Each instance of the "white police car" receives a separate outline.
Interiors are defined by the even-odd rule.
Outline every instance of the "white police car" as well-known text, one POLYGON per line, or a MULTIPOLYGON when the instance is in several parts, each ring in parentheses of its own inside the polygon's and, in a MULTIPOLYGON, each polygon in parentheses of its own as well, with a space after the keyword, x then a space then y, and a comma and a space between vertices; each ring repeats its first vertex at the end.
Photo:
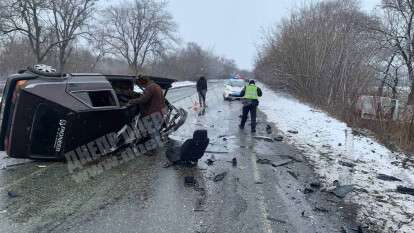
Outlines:
POLYGON ((225 81, 223 96, 224 100, 233 100, 241 98, 240 94, 244 87, 245 87, 246 83, 244 79, 229 79, 225 81))

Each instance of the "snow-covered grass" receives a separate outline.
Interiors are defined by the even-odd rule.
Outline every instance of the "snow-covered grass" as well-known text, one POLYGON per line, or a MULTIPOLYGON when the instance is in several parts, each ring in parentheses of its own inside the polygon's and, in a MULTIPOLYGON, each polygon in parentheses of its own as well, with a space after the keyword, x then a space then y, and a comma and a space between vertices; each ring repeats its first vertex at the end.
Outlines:
POLYGON ((351 203, 357 203, 360 207, 358 214, 359 220, 371 226, 377 226, 376 231, 387 232, 414 232, 414 197, 394 192, 398 184, 414 188, 414 173, 412 168, 403 169, 400 164, 405 155, 392 152, 372 138, 365 136, 357 136, 352 134, 352 129, 342 122, 317 109, 311 107, 288 95, 275 92, 263 84, 258 84, 262 87, 264 94, 259 107, 267 116, 269 121, 274 122, 279 129, 289 137, 288 141, 303 150, 309 161, 313 164, 315 171, 326 185, 330 185, 334 180, 338 180, 341 184, 354 184, 357 189, 348 195, 345 200, 351 203), (389 182, 380 180, 375 177, 379 174, 392 175, 402 180, 402 182, 389 182), (340 162, 350 162, 356 165, 352 168, 340 165, 340 162), (299 134, 290 134, 288 130, 297 130, 299 134))

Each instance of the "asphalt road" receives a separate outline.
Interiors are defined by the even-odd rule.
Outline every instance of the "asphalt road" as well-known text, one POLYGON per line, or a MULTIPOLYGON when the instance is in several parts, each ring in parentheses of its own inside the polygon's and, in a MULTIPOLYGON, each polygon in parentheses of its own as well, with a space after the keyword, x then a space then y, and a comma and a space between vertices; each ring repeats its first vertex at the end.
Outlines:
MULTIPOLYGON (((239 101, 225 102, 222 97, 222 83, 211 83, 207 96, 208 107, 204 116, 198 116, 198 112, 191 108, 195 90, 193 86, 171 90, 168 97, 175 105, 183 107, 190 112, 186 124, 171 136, 175 140, 182 141, 191 137, 194 129, 207 129, 210 140, 208 151, 196 167, 179 167, 161 168, 166 161, 165 148, 161 149, 153 156, 141 156, 128 163, 109 170, 98 176, 80 183, 75 182, 69 174, 66 163, 51 163, 15 160, 1 157, 0 164, 9 166, 0 170, 0 232, 88 232, 160 232, 179 233, 210 232, 263 232, 267 233, 278 232, 343 232, 341 227, 353 225, 354 207, 345 205, 342 200, 330 194, 314 189, 312 193, 305 194, 304 190, 310 183, 318 180, 311 167, 302 156, 301 152, 283 142, 270 142, 252 137, 249 130, 241 131, 238 127, 241 105, 239 101), (184 186, 185 176, 194 176, 197 182, 195 186, 184 186), (258 159, 267 159, 274 164, 290 163, 275 167, 257 162, 258 159), (224 180, 215 182, 213 177, 226 171, 224 180), (209 167, 205 162, 208 158, 216 161, 209 167), (231 162, 234 157, 237 161, 237 166, 233 166, 231 162)), ((272 134, 268 135, 265 129, 267 124, 265 116, 259 112, 258 119, 258 135, 275 137, 278 133, 274 126, 272 134)))

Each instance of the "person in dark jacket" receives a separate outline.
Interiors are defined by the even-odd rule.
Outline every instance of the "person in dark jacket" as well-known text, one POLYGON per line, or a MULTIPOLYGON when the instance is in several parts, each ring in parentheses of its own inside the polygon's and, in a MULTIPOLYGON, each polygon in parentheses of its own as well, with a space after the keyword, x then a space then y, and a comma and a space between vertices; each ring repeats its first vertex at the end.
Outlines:
POLYGON ((200 107, 203 108, 207 107, 206 102, 207 84, 207 79, 206 81, 205 77, 201 76, 197 82, 196 86, 199 98, 200 107))
POLYGON ((156 113, 163 113, 166 107, 164 95, 161 87, 150 79, 144 76, 139 76, 136 80, 136 84, 144 89, 142 96, 136 98, 129 101, 129 104, 135 105, 136 104, 141 107, 143 116, 147 116, 156 113))
POLYGON ((259 104, 258 98, 262 96, 262 90, 258 87, 255 85, 255 81, 254 80, 250 80, 248 85, 245 86, 241 92, 240 96, 242 97, 243 101, 242 115, 241 122, 239 126, 240 129, 244 129, 245 124, 247 120, 248 114, 250 111, 251 123, 251 132, 254 133, 256 132, 256 118, 257 108, 259 104))

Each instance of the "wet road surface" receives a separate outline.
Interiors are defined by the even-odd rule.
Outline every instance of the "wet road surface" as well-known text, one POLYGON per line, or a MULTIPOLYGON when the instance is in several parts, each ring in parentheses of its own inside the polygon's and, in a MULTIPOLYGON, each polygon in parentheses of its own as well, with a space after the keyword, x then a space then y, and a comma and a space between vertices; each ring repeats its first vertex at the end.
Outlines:
MULTIPOLYGON (((243 132, 238 129, 241 102, 224 102, 222 96, 222 83, 211 83, 207 96, 207 110, 204 116, 198 116, 198 112, 191 109, 194 98, 195 87, 180 88, 169 92, 171 102, 186 109, 189 113, 186 124, 170 137, 181 142, 190 137, 195 129, 207 129, 210 140, 208 151, 196 167, 175 166, 168 168, 161 167, 167 161, 165 155, 166 148, 161 149, 154 156, 141 156, 130 162, 109 170, 94 178, 77 184, 71 177, 65 163, 51 163, 16 160, 1 157, 1 165, 17 164, 0 170, 0 232, 174 232, 178 233, 211 232, 342 232, 341 227, 352 223, 354 211, 353 207, 347 206, 334 196, 314 189, 312 193, 305 194, 304 189, 317 180, 310 166, 302 156, 300 151, 282 142, 270 142, 254 138, 248 129, 248 124, 243 132), (188 187, 183 184, 185 176, 195 176, 196 185, 188 187), (274 167, 268 164, 257 163, 258 159, 267 159, 276 165, 288 162, 288 164, 274 167), (222 172, 226 174, 223 180, 215 182, 214 177, 222 172), (208 159, 214 160, 213 165, 209 166, 204 162, 208 159), (237 161, 237 166, 233 166, 231 162, 234 157, 237 161)), ((265 129, 267 124, 265 116, 259 112, 257 135, 269 136, 265 129)), ((272 125, 273 131, 271 138, 279 134, 272 125)))

